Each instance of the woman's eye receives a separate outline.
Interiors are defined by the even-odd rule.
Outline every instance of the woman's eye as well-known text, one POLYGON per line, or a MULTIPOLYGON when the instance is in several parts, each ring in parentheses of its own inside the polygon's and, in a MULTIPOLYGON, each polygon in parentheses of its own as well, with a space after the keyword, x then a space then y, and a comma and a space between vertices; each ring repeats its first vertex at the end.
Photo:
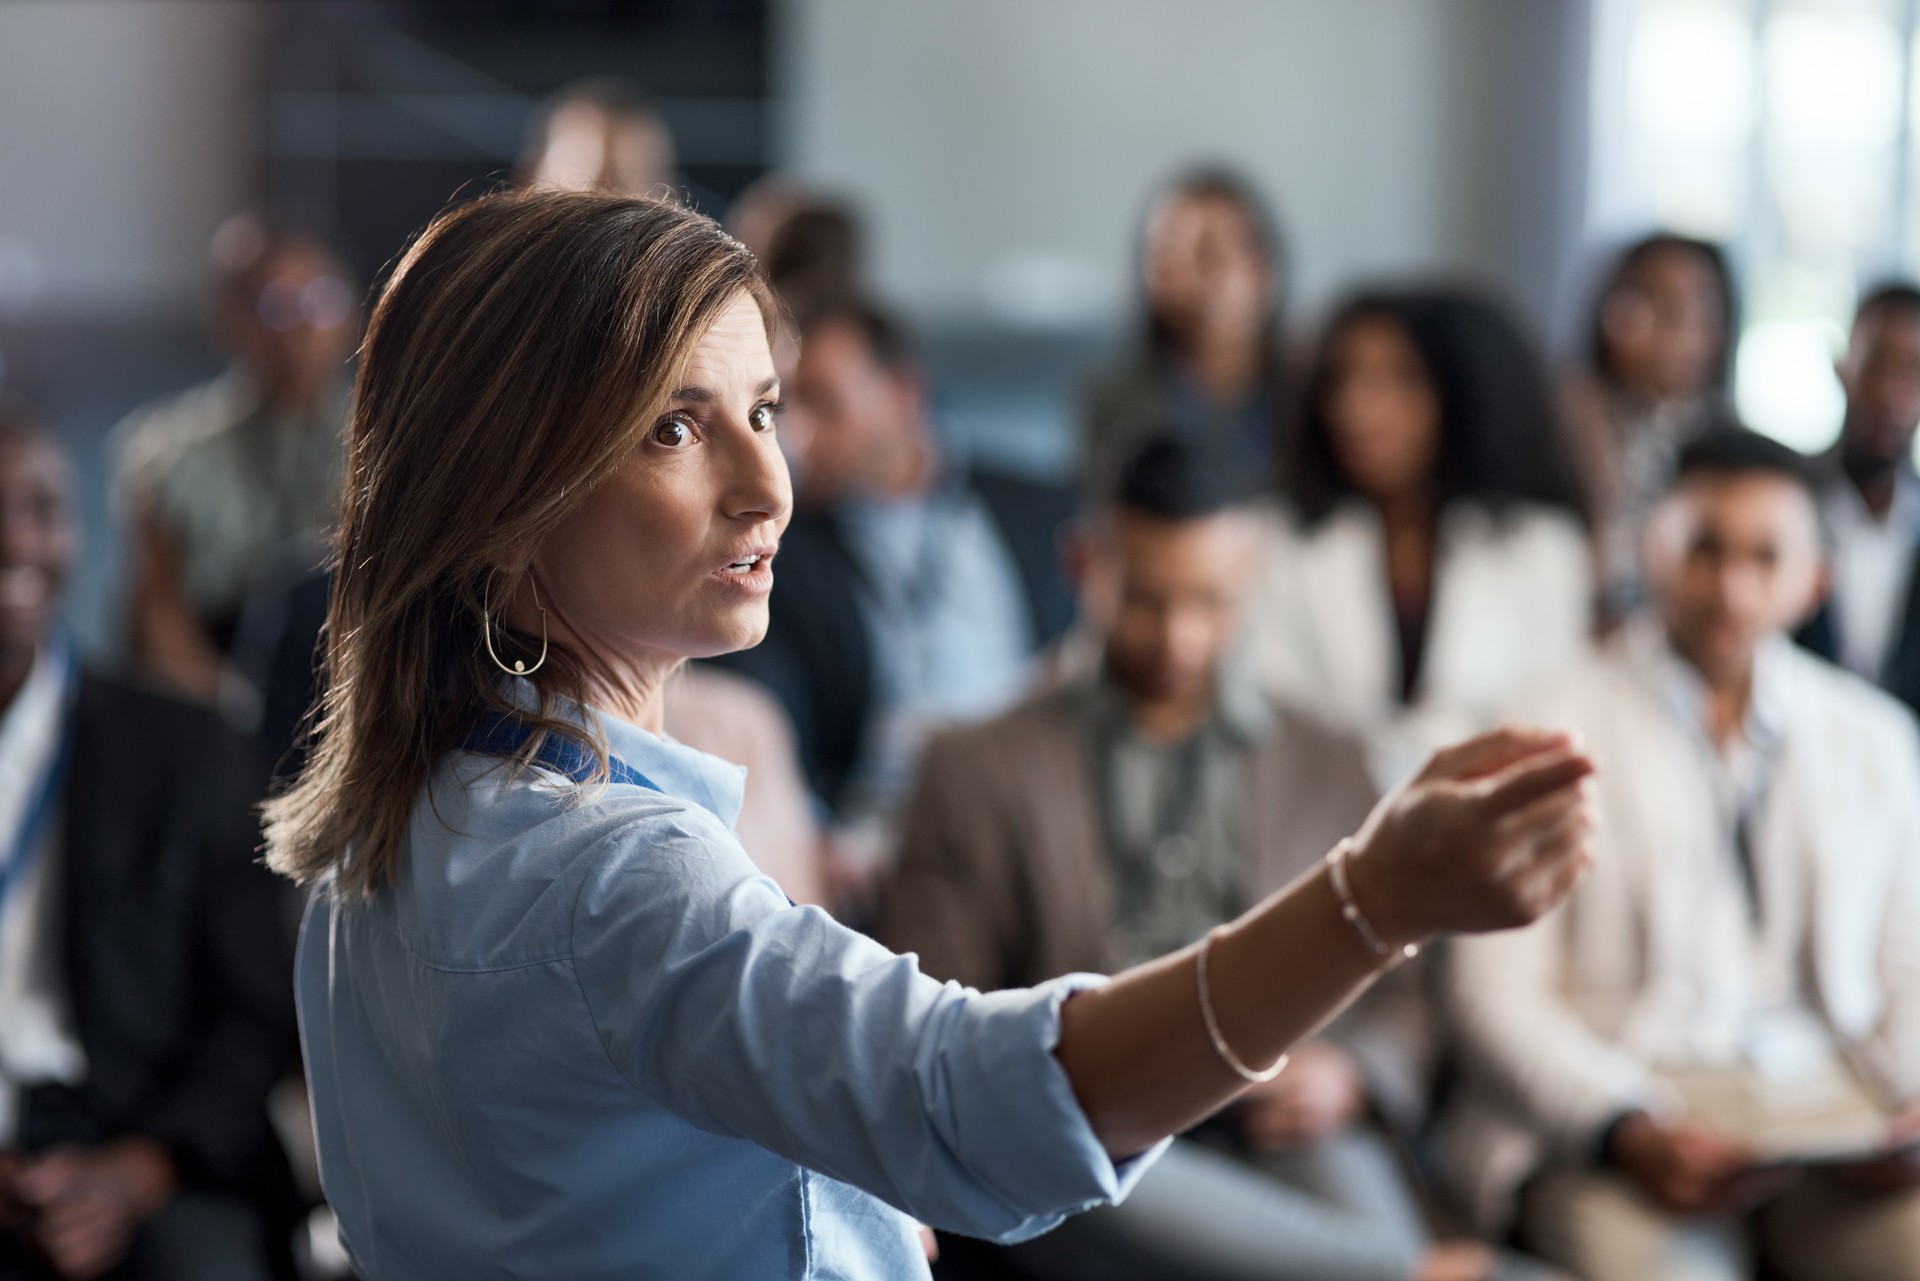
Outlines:
POLYGON ((669 448, 681 448, 692 440, 692 433, 688 425, 678 418, 669 418, 662 421, 652 430, 651 437, 654 442, 669 448))
POLYGON ((750 415, 749 422, 755 432, 764 432, 772 430, 776 426, 780 405, 764 403, 755 407, 750 415))

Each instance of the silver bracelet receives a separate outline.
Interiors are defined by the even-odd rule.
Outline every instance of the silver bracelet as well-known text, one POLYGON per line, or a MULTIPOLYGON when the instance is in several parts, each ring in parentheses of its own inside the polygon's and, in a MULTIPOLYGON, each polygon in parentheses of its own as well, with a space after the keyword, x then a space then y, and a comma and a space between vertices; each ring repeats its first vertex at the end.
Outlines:
POLYGON ((1245 1065, 1231 1049, 1220 1030, 1212 1005, 1208 977, 1208 959, 1215 935, 1224 927, 1216 927, 1202 939, 1196 957, 1196 969, 1199 1005, 1207 1033, 1215 1051, 1222 1062, 1245 1081, 1256 1084, 1271 1081, 1286 1067, 1289 1060, 1284 1054, 1271 1068, 1257 1071, 1245 1065))
POLYGON ((1346 870, 1346 861, 1352 850, 1353 841, 1349 838, 1341 840, 1326 857, 1331 885, 1339 902, 1341 913, 1368 949, 1383 959, 1397 956, 1401 960, 1412 960, 1421 951, 1419 943, 1410 943, 1396 951, 1378 932, 1362 912, 1353 894, 1346 870))

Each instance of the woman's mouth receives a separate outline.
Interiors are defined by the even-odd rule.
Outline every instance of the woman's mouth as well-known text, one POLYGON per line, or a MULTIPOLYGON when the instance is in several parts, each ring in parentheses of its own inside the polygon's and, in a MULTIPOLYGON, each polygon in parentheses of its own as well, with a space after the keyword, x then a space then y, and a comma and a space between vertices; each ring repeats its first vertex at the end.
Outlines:
POLYGON ((711 577, 728 588, 755 598, 762 597, 772 589, 773 578, 772 563, 775 556, 770 550, 746 554, 714 571, 711 577))

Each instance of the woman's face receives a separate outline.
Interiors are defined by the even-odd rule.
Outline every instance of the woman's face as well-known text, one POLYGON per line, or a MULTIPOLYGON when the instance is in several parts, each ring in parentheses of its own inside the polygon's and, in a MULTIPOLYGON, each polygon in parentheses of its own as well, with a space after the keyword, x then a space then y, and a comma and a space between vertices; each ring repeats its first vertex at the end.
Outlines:
POLYGON ((1696 252, 1671 247, 1651 254, 1611 292, 1603 302, 1601 329, 1610 367, 1627 389, 1652 400, 1676 399, 1699 394, 1710 385, 1727 335, 1715 274, 1696 252))
POLYGON ((1363 317, 1348 324, 1335 339, 1331 355, 1332 375, 1326 394, 1325 412, 1333 454, 1357 491, 1374 501, 1385 501, 1426 488, 1438 457, 1441 438, 1441 411, 1438 396, 1418 351, 1397 322, 1384 317, 1363 317))
POLYGON ((1147 296, 1154 313, 1189 341, 1209 331, 1239 334, 1257 334, 1265 324, 1274 290, 1272 267, 1246 214, 1236 203, 1220 196, 1176 195, 1164 199, 1149 220, 1143 270, 1147 296))
MULTIPOLYGON (((532 569, 551 635, 602 677, 673 666, 682 658, 711 656, 757 645, 766 631, 774 552, 790 515, 791 492, 774 422, 779 386, 761 312, 753 298, 742 293, 698 343, 668 403, 656 409, 640 441, 624 464, 553 531, 533 554, 532 569)), ((524 586, 513 603, 512 620, 525 633, 539 636, 541 619, 524 586)))

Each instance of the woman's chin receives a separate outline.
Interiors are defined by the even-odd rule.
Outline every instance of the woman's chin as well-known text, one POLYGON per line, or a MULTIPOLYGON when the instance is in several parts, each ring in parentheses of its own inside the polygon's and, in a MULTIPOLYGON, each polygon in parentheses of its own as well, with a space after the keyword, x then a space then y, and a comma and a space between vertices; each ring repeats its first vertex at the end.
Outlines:
POLYGON ((697 643, 697 652, 691 652, 684 656, 694 659, 710 658, 754 648, 764 639, 768 629, 768 612, 765 602, 761 601, 726 611, 724 615, 713 619, 710 627, 697 643))

